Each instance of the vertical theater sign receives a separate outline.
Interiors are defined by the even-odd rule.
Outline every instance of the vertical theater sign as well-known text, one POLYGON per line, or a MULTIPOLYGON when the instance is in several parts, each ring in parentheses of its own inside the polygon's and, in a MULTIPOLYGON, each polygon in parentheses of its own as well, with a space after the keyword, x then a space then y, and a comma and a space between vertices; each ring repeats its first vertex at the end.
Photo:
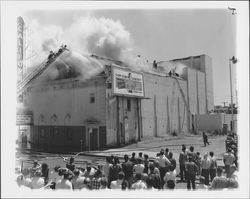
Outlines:
POLYGON ((17 72, 18 82, 21 81, 22 81, 23 75, 23 65, 24 51, 24 47, 23 49, 24 43, 24 19, 23 21, 22 17, 18 17, 17 22, 17 72))

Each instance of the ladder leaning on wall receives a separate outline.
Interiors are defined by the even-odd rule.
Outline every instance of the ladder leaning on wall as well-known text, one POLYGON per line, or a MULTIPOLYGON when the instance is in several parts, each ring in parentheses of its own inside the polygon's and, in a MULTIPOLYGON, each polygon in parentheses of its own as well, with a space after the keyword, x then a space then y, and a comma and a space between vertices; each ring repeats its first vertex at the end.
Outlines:
POLYGON ((22 95, 22 94, 32 83, 35 79, 41 75, 46 68, 48 68, 49 65, 56 61, 56 60, 65 50, 69 51, 66 47, 62 47, 53 57, 44 61, 30 73, 24 77, 23 81, 19 82, 17 86, 17 96, 22 95))

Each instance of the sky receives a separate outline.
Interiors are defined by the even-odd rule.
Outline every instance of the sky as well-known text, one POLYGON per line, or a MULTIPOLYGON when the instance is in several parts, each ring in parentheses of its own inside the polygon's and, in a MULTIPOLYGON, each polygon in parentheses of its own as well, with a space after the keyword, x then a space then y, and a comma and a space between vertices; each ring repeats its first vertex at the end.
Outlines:
MULTIPOLYGON (((236 19, 237 15, 232 15, 228 9, 142 9, 127 9, 77 10, 61 10, 32 10, 24 12, 22 16, 27 26, 32 29, 32 34, 42 28, 53 29, 57 29, 63 34, 67 34, 67 41, 71 42, 72 38, 79 37, 79 31, 71 24, 75 24, 76 27, 82 25, 75 22, 81 18, 91 17, 98 20, 104 18, 120 24, 122 31, 130 33, 127 37, 122 36, 121 40, 126 39, 130 40, 123 47, 127 49, 133 49, 133 54, 137 55, 141 55, 142 59, 148 60, 153 63, 153 60, 162 61, 191 56, 206 54, 212 58, 213 81, 214 95, 214 105, 221 105, 225 102, 230 103, 229 62, 229 58, 236 55, 236 19), (31 25, 36 20, 36 26, 31 25)), ((232 65, 233 90, 234 104, 236 101, 236 70, 237 65, 232 65)), ((91 31, 88 26, 91 25, 92 21, 82 24, 87 26, 81 29, 83 35, 84 30, 91 31)))

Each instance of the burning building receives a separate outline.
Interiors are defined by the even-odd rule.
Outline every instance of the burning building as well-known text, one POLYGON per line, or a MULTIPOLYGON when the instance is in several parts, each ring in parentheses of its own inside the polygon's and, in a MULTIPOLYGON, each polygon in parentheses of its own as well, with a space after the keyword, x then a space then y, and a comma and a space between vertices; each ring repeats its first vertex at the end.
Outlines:
POLYGON ((196 115, 208 113, 213 106, 212 71, 211 58, 206 55, 202 55, 188 58, 156 63, 147 71, 137 71, 120 61, 93 55, 78 55, 62 47, 62 51, 55 54, 38 67, 18 85, 18 94, 22 96, 23 103, 29 108, 32 117, 30 125, 30 142, 36 146, 41 146, 45 149, 56 148, 79 151, 88 149, 93 150, 113 146, 117 146, 139 141, 145 137, 161 136, 165 134, 174 135, 196 132, 196 115))

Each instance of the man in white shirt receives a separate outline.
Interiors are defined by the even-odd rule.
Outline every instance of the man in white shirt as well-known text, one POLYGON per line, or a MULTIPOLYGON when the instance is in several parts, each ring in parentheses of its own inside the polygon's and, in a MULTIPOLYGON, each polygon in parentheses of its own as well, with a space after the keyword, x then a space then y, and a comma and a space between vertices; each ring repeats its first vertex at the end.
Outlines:
POLYGON ((71 190, 73 189, 72 184, 69 180, 68 177, 69 179, 69 172, 65 171, 63 179, 62 179, 58 181, 57 181, 55 189, 57 190, 58 189, 66 189, 71 190))
POLYGON ((143 163, 142 159, 138 158, 137 161, 138 163, 134 165, 134 168, 133 169, 135 173, 139 173, 142 174, 145 168, 144 164, 143 163))
POLYGON ((161 180, 161 185, 163 189, 164 182, 164 179, 163 179, 165 175, 165 174, 167 171, 167 167, 171 165, 171 163, 168 159, 164 154, 164 150, 162 149, 160 152, 160 156, 157 157, 156 159, 157 159, 159 163, 159 167, 161 180))
POLYGON ((223 156, 223 160, 225 167, 225 171, 227 175, 228 178, 230 174, 230 166, 234 163, 235 159, 235 157, 231 151, 230 147, 225 154, 223 156))
POLYGON ((176 181, 176 169, 175 171, 174 167, 170 167, 170 171, 166 172, 165 176, 164 177, 164 181, 165 183, 164 188, 170 189, 174 189, 176 181))
POLYGON ((141 180, 141 174, 139 173, 138 172, 135 176, 136 182, 132 184, 132 189, 138 190, 147 189, 147 186, 144 181, 141 180))
POLYGON ((71 182, 72 182, 73 188, 74 190, 78 189, 78 190, 83 188, 84 186, 84 181, 85 177, 80 176, 80 172, 77 168, 75 171, 74 169, 74 176, 71 182))
MULTIPOLYGON (((122 184, 126 182, 124 182, 124 178, 125 174, 122 172, 119 172, 118 175, 118 179, 114 181, 111 182, 110 187, 112 189, 120 189, 120 190, 124 189, 124 184, 122 184)), ((126 190, 126 187, 125 188, 126 190)))
POLYGON ((86 169, 83 175, 84 177, 92 179, 93 178, 96 171, 92 166, 91 168, 91 164, 88 164, 86 169))
POLYGON ((110 167, 112 166, 111 162, 111 158, 109 156, 107 157, 106 158, 106 162, 104 166, 103 167, 103 172, 105 177, 108 178, 109 176, 110 167))
POLYGON ((34 189, 39 189, 43 187, 44 185, 45 187, 45 182, 43 177, 42 179, 42 174, 40 170, 39 170, 35 172, 34 176, 31 181, 31 188, 34 189))

